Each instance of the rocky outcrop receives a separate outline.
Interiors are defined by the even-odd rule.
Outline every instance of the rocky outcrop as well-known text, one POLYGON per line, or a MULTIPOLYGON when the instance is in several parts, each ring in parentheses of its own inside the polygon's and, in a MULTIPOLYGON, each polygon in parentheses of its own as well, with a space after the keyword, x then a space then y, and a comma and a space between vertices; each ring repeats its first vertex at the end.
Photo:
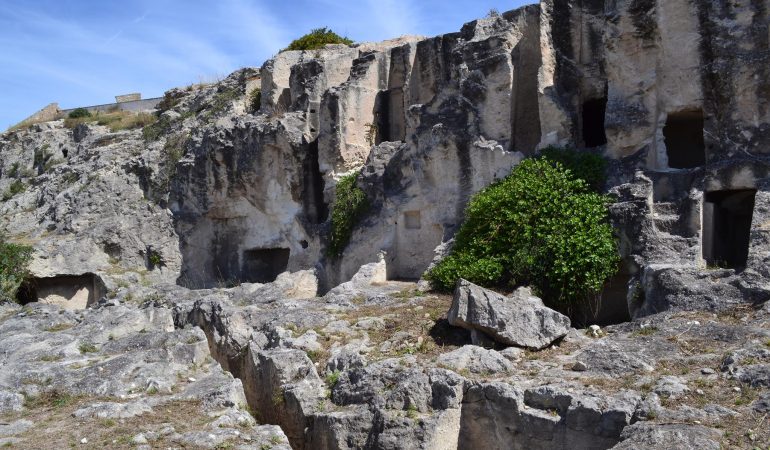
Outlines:
POLYGON ((243 69, 216 83, 169 90, 149 127, 114 131, 95 122, 70 128, 61 121, 39 123, 0 135, 0 228, 12 240, 34 246, 33 280, 18 298, 26 307, 0 304, 0 440, 34 448, 73 446, 85 439, 97 446, 128 445, 301 448, 683 448, 744 447, 768 440, 766 421, 744 430, 768 409, 768 226, 770 220, 768 168, 767 10, 759 2, 545 1, 471 22, 455 33, 278 54, 260 69, 243 69), (524 288, 507 297, 462 282, 454 298, 419 291, 412 282, 449 250, 470 198, 543 146, 570 145, 607 156, 610 168, 604 190, 614 196, 610 211, 624 262, 597 300, 607 308, 590 318, 603 327, 573 331, 567 318, 547 308, 524 288), (371 205, 339 258, 325 253, 338 178, 354 172, 371 205), (247 105, 247 86, 260 74, 263 100, 258 112, 247 105), (43 416, 58 424, 43 445, 37 440, 43 416), (52 298, 78 310, 41 304, 52 298), (79 436, 84 423, 100 434, 79 436))
POLYGON ((509 298, 475 285, 465 280, 460 280, 457 285, 448 316, 449 324, 484 333, 497 342, 502 344, 529 348, 535 350, 543 349, 566 335, 570 328, 569 318, 543 305, 542 300, 534 296, 529 288, 519 288, 509 298))

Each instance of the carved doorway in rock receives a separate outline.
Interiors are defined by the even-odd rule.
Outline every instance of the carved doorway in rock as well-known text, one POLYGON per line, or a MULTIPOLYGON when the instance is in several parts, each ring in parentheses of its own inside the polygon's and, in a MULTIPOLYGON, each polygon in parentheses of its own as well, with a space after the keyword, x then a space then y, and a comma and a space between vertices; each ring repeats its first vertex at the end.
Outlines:
POLYGON ((663 132, 668 159, 668 167, 682 169, 698 167, 704 165, 706 160, 705 151, 705 144, 703 132, 704 126, 704 118, 702 110, 696 110, 669 114, 663 132))
POLYGON ((583 139, 585 147, 590 148, 601 146, 607 144, 607 140, 605 128, 605 118, 607 99, 604 98, 586 100, 582 106, 582 129, 583 139))
POLYGON ((709 265, 730 268, 740 269, 746 266, 748 255, 751 225, 755 200, 756 190, 747 190, 731 190, 710 192, 705 194, 703 213, 703 257, 709 265))
POLYGON ((252 249, 244 251, 241 263, 241 276, 239 281, 244 282, 267 283, 275 281, 278 275, 287 270, 290 254, 290 249, 286 248, 266 248, 262 249, 252 249))

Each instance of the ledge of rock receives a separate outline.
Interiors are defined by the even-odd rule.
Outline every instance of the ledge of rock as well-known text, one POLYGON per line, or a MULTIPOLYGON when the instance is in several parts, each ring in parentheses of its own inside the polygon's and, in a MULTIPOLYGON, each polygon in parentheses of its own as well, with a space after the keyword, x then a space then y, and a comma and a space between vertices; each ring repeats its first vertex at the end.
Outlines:
POLYGON ((457 285, 447 320, 451 325, 482 332, 497 342, 505 345, 523 347, 539 351, 549 346, 555 341, 565 336, 571 328, 569 318, 545 306, 540 298, 534 296, 529 288, 519 288, 509 297, 483 288, 465 280, 460 280, 457 285))

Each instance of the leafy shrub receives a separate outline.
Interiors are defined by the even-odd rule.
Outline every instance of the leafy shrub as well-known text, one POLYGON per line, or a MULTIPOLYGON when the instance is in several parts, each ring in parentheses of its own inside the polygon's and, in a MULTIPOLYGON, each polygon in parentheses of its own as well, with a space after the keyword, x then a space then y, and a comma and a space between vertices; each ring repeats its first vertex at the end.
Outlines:
POLYGON ((346 37, 340 36, 326 27, 311 30, 309 33, 291 42, 283 51, 302 50, 312 50, 321 49, 330 44, 339 44, 352 45, 353 41, 346 37))
POLYGON ((20 165, 18 161, 12 164, 7 173, 8 178, 13 178, 17 177, 19 173, 19 169, 20 165))
POLYGON ((168 119, 165 115, 160 117, 157 121, 145 126, 142 131, 145 141, 157 141, 161 136, 169 131, 173 124, 170 119, 168 119))
POLYGON ((68 118, 73 119, 74 119, 90 117, 93 115, 85 108, 78 108, 68 113, 68 118))
POLYGON ((12 198, 16 195, 25 191, 26 189, 26 184, 18 179, 13 181, 8 190, 3 196, 3 201, 6 201, 12 198))
POLYGON ((608 197, 591 192, 584 181, 576 178, 559 163, 544 159, 528 159, 519 164, 508 177, 486 188, 473 197, 466 211, 466 218, 457 235, 453 252, 425 275, 437 290, 450 291, 460 277, 487 287, 511 287, 519 285, 532 285, 551 304, 569 305, 575 302, 590 299, 617 270, 619 259, 616 242, 608 218, 607 204, 611 201, 608 197))
POLYGON ((576 178, 584 180, 592 190, 599 192, 603 190, 606 179, 606 160, 599 154, 576 150, 571 148, 563 148, 550 146, 540 150, 540 157, 548 160, 554 163, 559 163, 566 169, 570 170, 576 178))
POLYGON ((369 202, 366 195, 363 190, 356 186, 356 181, 359 173, 353 173, 340 179, 336 188, 336 198, 332 207, 331 218, 331 233, 330 240, 327 252, 331 257, 337 257, 341 255, 348 243, 352 234, 353 229, 362 216, 368 211, 369 206, 369 202))
POLYGON ((248 96, 248 103, 249 111, 253 113, 259 111, 261 104, 261 88, 257 87, 250 92, 248 96))
POLYGON ((32 256, 32 248, 28 246, 14 244, 6 242, 4 237, 0 234, 0 301, 15 301, 17 291, 28 276, 28 266, 32 256))

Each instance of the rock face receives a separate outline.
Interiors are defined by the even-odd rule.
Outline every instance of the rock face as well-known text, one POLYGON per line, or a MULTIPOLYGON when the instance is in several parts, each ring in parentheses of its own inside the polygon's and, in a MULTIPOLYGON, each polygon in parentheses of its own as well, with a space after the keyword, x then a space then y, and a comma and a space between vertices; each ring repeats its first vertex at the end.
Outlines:
POLYGON ((475 285, 465 280, 460 280, 457 284, 448 317, 450 324, 468 329, 483 332, 497 342, 502 344, 529 348, 535 350, 543 349, 566 335, 570 328, 570 319, 558 312, 544 306, 541 299, 534 296, 528 288, 518 288, 510 298, 475 285))
POLYGON ((241 69, 218 83, 168 90, 148 127, 119 130, 94 122, 76 125, 60 120, 36 123, 0 134, 0 232, 34 248, 31 277, 14 304, 0 305, 0 445, 43 447, 144 445, 164 447, 339 449, 352 448, 684 448, 753 447, 770 440, 767 423, 756 418, 767 410, 770 381, 769 321, 770 123, 767 52, 768 7, 761 2, 629 0, 605 1, 543 0, 538 4, 472 21, 453 33, 278 54, 259 69, 241 69), (592 331, 570 330, 570 322, 521 289, 508 298, 463 282, 454 299, 416 289, 424 270, 449 251, 470 197, 548 145, 569 145, 606 156, 610 167, 604 191, 616 198, 609 211, 619 239, 622 266, 600 295, 604 309, 586 321, 603 326, 592 331), (326 255, 338 179, 353 172, 370 205, 340 257, 326 255), (252 111, 246 92, 259 74, 262 86, 261 108, 252 111), (481 347, 512 346, 499 352, 481 347))

